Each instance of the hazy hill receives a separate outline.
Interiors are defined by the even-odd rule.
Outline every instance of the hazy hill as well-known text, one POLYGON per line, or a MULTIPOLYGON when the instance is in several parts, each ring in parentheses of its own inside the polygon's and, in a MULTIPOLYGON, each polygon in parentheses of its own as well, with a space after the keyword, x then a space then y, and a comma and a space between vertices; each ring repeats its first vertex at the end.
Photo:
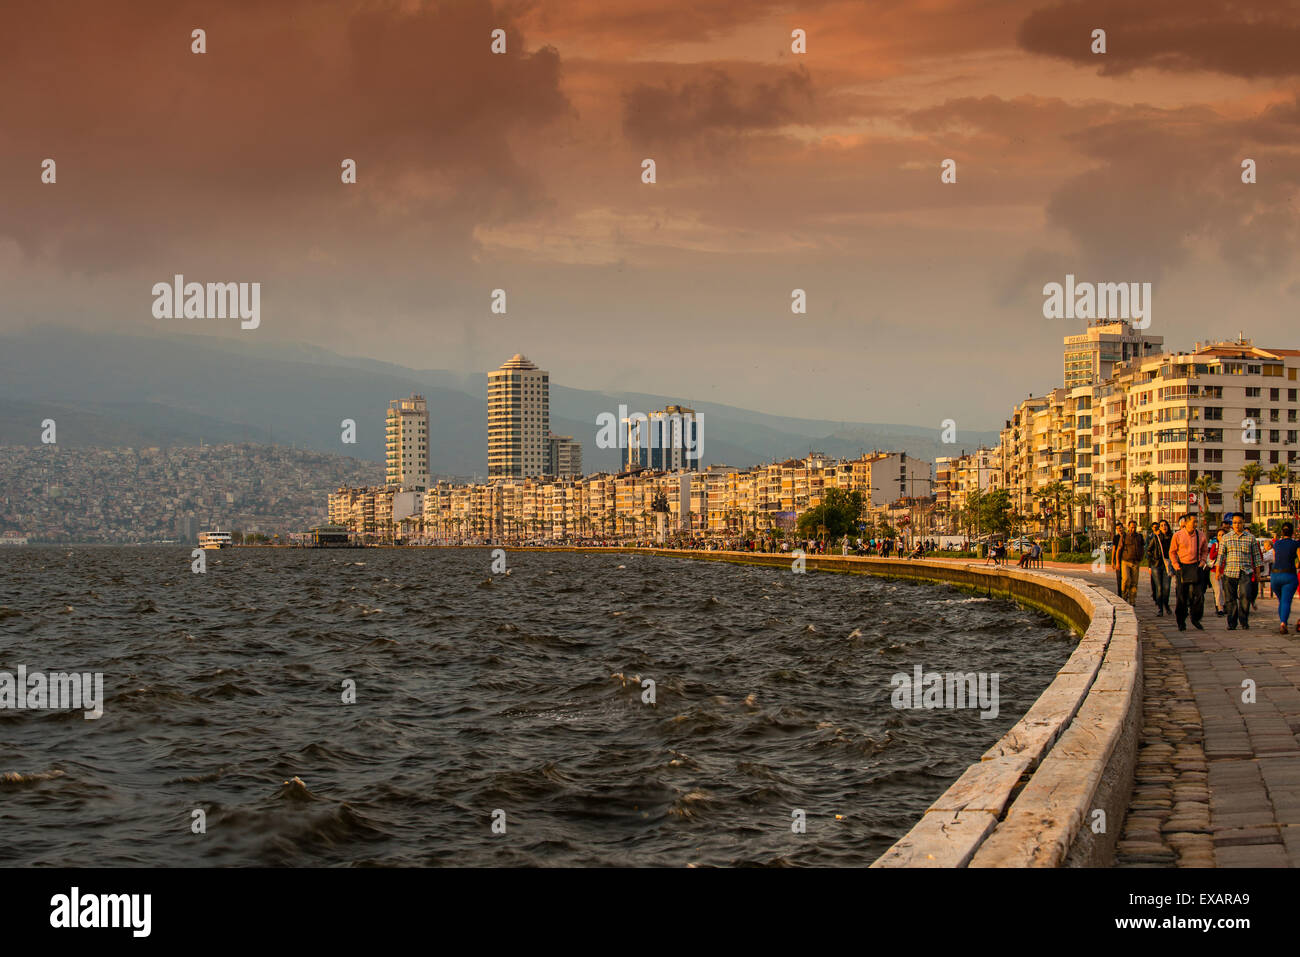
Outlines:
MULTIPOLYGON (((466 475, 486 473, 486 374, 417 369, 363 358, 348 358, 308 345, 229 340, 195 335, 126 336, 45 326, 0 336, 0 444, 39 444, 41 419, 56 419, 59 442, 74 446, 168 445, 207 442, 272 442, 382 461, 384 412, 389 401, 418 391, 429 400, 433 469, 436 473, 466 475), (350 418, 357 422, 357 445, 342 445, 340 421, 350 418)), ((899 449, 927 459, 955 450, 938 442, 938 427, 789 418, 678 396, 632 393, 614 395, 552 382, 552 430, 582 440, 586 471, 617 468, 619 452, 595 448, 596 415, 627 405, 630 410, 649 411, 673 403, 687 404, 704 414, 705 464, 749 465, 817 450, 840 457, 878 448, 899 449)), ((965 432, 960 446, 970 449, 996 438, 994 433, 965 432)), ((530 356, 545 368, 546 356, 530 356)))

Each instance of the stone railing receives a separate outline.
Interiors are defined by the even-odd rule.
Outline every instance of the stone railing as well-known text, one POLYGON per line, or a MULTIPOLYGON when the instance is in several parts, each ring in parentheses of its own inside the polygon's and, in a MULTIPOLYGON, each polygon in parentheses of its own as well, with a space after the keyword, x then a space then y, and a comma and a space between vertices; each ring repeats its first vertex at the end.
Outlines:
MULTIPOLYGON (((930 806, 917 824, 873 863, 872 867, 1008 867, 1100 866, 1111 863, 1132 785, 1141 717, 1142 667, 1136 616, 1131 607, 1116 596, 1079 579, 1011 568, 967 563, 809 555, 806 568, 942 582, 992 595, 1003 595, 1043 609, 1069 622, 1083 636, 1073 654, 1025 715, 930 806)), ((641 553, 790 567, 791 555, 717 551, 635 550, 641 553)))

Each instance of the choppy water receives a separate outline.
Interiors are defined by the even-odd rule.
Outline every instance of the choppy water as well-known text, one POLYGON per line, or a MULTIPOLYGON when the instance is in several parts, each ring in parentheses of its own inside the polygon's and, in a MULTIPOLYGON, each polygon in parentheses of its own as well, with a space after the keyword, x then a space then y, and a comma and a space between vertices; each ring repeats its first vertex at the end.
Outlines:
POLYGON ((628 554, 509 553, 510 575, 492 577, 487 550, 227 551, 210 554, 207 574, 192 574, 186 548, 27 548, 0 550, 0 671, 104 671, 106 712, 95 722, 76 712, 0 711, 0 863, 8 865, 866 865, 907 830, 936 796, 1022 715, 1068 657, 1074 639, 1044 614, 937 586, 628 554), (890 707, 890 676, 920 663, 926 670, 999 672, 1000 715, 981 721, 975 711, 901 711, 890 707), (640 677, 656 681, 656 706, 643 705, 640 677), (343 680, 356 681, 357 703, 341 703, 343 680), (506 834, 492 834, 492 812, 505 810, 506 834), (206 810, 207 833, 190 830, 196 808, 206 810), (791 832, 793 810, 806 812, 806 834, 791 832))

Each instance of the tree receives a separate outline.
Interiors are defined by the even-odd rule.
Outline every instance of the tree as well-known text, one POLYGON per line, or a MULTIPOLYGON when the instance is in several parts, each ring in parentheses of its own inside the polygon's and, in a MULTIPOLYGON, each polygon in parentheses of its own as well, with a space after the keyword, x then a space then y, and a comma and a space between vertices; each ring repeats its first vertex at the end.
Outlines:
POLYGON ((1009 534, 1011 527, 1011 505, 1009 493, 1004 489, 996 489, 981 495, 981 521, 985 528, 997 535, 1005 536, 1009 534))
POLYGON ((1268 473, 1271 483, 1279 485, 1288 483, 1290 474, 1289 466, 1285 463, 1278 463, 1268 473))
POLYGON ((1210 524, 1210 495, 1216 493, 1220 490, 1220 484, 1207 474, 1201 473, 1193 484, 1200 500, 1204 502, 1203 516, 1207 534, 1210 524))
MULTIPOLYGON (((1073 497, 1073 505, 1079 509, 1082 522, 1082 534, 1089 537, 1089 514, 1093 505, 1093 499, 1091 494, 1086 492, 1078 492, 1073 497)), ((1071 548, 1075 547, 1072 540, 1071 548)))
POLYGON ((801 536, 811 537, 824 527, 827 536, 838 537, 847 534, 856 529, 856 524, 863 505, 863 494, 859 491, 849 492, 843 489, 833 488, 826 491, 819 505, 809 509, 800 515, 797 522, 797 527, 801 536))
POLYGON ((973 519, 976 540, 982 535, 981 520, 981 514, 983 506, 984 493, 977 489, 968 492, 966 497, 965 512, 967 519, 967 533, 969 538, 970 527, 973 519))
POLYGON ((1145 521, 1144 529, 1150 526, 1151 520, 1151 509, 1150 486, 1158 480, 1157 476, 1149 470, 1144 470, 1132 476, 1132 481, 1137 484, 1142 486, 1144 499, 1146 523, 1145 521))
POLYGON ((1109 516, 1112 525, 1119 521, 1120 517, 1116 509, 1116 502, 1121 493, 1113 484, 1102 487, 1101 495, 1106 498, 1109 504, 1109 516))
POLYGON ((1262 474, 1262 467, 1256 462, 1247 462, 1238 472, 1242 480, 1238 487, 1235 497, 1238 503, 1238 511, 1245 513, 1245 499, 1252 495, 1255 486, 1262 474))

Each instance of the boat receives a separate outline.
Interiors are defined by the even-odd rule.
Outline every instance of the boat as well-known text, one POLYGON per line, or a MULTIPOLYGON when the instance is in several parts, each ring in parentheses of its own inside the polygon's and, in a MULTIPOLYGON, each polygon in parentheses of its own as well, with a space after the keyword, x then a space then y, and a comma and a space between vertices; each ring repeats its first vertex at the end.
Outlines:
POLYGON ((232 543, 231 533, 218 531, 211 531, 201 532, 198 537, 198 542, 200 547, 206 550, 215 550, 223 548, 230 547, 232 543))

